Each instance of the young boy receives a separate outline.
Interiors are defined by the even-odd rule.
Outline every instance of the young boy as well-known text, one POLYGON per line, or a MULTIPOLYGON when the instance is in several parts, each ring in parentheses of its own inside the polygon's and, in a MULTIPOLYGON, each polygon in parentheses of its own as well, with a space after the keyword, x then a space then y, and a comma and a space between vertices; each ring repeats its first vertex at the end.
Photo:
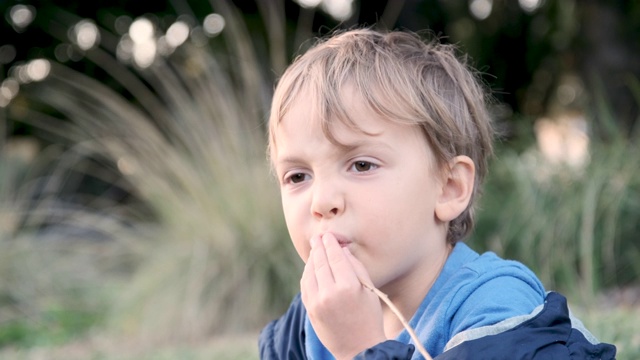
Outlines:
POLYGON ((429 354, 440 359, 486 358, 525 359, 614 358, 615 347, 599 343, 578 323, 570 319, 564 298, 555 293, 546 294, 542 284, 531 271, 518 262, 503 260, 492 253, 478 254, 461 241, 473 228, 473 202, 487 170, 487 160, 492 152, 492 131, 484 93, 474 73, 455 56, 452 47, 424 42, 416 35, 404 32, 382 33, 367 29, 342 32, 316 45, 287 69, 276 88, 269 125, 270 155, 280 186, 285 218, 293 244, 306 265, 300 282, 301 295, 297 296, 284 316, 266 326, 259 339, 262 359, 422 359, 396 315, 362 284, 372 285, 387 294, 417 334, 429 354))

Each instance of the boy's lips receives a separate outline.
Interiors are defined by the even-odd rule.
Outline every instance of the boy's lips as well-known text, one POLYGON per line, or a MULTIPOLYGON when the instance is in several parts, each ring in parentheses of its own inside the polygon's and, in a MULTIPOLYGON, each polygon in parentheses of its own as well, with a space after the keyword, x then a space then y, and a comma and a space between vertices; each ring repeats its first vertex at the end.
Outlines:
POLYGON ((348 241, 344 241, 338 240, 339 245, 344 248, 345 247, 350 246, 348 245, 352 242, 348 241))
POLYGON ((338 242, 339 245, 344 248, 348 246, 353 242, 346 237, 346 236, 336 233, 329 231, 326 232, 324 232, 323 235, 324 237, 324 234, 330 234, 334 236, 338 242))

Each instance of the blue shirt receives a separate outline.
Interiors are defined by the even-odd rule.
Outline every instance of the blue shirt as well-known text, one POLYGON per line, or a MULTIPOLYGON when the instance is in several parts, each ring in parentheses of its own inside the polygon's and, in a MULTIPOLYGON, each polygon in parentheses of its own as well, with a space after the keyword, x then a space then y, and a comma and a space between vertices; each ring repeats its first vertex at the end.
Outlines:
MULTIPOLYGON (((448 341, 455 335, 468 329, 491 325, 512 317, 531 313, 535 308, 544 303, 545 295, 544 287, 532 271, 519 262, 501 259, 496 254, 489 252, 480 255, 463 243, 457 243, 445 264, 440 274, 409 323, 416 332, 421 342, 431 356, 435 357, 443 352, 448 341)), ((332 355, 327 351, 317 337, 307 316, 304 326, 306 335, 305 344, 306 354, 309 359, 333 359, 332 355)), ((404 343, 413 343, 406 329, 395 340, 404 343)), ((423 359, 419 353, 415 352, 412 359, 423 359)))

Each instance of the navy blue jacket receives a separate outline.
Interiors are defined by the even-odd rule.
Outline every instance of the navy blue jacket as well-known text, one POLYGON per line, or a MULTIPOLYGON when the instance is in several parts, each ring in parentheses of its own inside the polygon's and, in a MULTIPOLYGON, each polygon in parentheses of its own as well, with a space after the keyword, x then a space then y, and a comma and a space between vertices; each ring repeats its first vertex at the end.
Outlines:
MULTIPOLYGON (((566 299, 558 293, 551 292, 547 295, 543 309, 529 319, 513 327, 492 335, 486 335, 475 339, 471 338, 465 340, 440 354, 433 360, 470 359, 559 359, 615 359, 616 350, 614 345, 603 343, 593 343, 577 328, 573 326, 568 309, 566 299)), ((305 342, 304 327, 306 312, 298 294, 285 315, 267 325, 260 335, 259 346, 261 359, 291 360, 307 359, 304 346, 305 342)), ((414 354, 414 345, 389 340, 364 351, 358 355, 355 359, 378 360, 400 360, 411 359, 414 354)))

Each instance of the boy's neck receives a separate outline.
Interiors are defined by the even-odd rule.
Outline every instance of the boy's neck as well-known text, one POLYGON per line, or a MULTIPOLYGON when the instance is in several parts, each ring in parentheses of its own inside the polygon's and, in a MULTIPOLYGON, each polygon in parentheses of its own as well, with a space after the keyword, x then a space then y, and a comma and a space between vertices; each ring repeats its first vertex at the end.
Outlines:
MULTIPOLYGON (((453 245, 447 244, 442 256, 434 262, 427 268, 425 272, 414 272, 414 274, 418 274, 422 276, 414 276, 399 282, 398 286, 388 289, 381 289, 389 298, 398 309, 408 323, 409 322, 430 290, 440 274, 445 263, 452 251, 453 245)), ((394 339, 401 333, 404 328, 401 322, 391 309, 382 302, 381 302, 383 309, 383 318, 385 333, 387 339, 394 339)))

